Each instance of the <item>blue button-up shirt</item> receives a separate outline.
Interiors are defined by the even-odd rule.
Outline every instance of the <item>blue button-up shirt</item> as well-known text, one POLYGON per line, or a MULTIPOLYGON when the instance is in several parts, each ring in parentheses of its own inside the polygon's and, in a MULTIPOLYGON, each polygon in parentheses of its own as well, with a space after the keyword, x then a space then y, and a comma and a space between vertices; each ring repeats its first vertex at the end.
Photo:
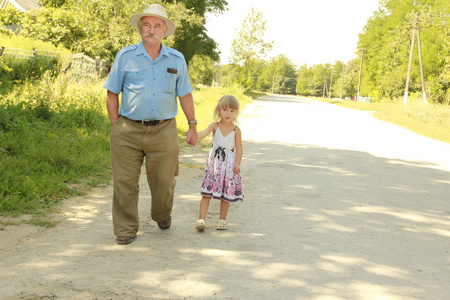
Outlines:
POLYGON ((180 97, 192 92, 193 89, 189 80, 186 63, 183 55, 179 52, 171 48, 162 45, 160 54, 154 62, 145 49, 142 43, 136 45, 128 46, 119 51, 115 58, 109 74, 103 86, 105 88, 113 93, 118 94, 122 93, 122 101, 120 109, 120 114, 125 117, 135 120, 158 120, 169 119, 175 117, 178 109, 176 97, 180 97))

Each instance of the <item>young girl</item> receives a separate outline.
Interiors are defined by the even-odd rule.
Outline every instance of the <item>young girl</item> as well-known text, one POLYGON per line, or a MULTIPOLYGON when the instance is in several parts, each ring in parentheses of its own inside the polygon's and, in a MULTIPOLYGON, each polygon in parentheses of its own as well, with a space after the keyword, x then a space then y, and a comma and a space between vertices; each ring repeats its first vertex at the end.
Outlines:
POLYGON ((243 195, 240 172, 240 166, 243 154, 241 134, 240 128, 235 125, 239 112, 239 102, 234 96, 226 95, 219 100, 214 112, 214 119, 219 122, 211 123, 205 130, 198 132, 198 140, 203 139, 213 132, 212 145, 207 161, 201 188, 202 199, 200 204, 199 219, 195 226, 198 231, 204 231, 206 227, 205 219, 211 198, 220 200, 220 216, 215 229, 222 230, 226 230, 228 226, 226 219, 230 201, 231 202, 243 201, 244 195, 243 195))

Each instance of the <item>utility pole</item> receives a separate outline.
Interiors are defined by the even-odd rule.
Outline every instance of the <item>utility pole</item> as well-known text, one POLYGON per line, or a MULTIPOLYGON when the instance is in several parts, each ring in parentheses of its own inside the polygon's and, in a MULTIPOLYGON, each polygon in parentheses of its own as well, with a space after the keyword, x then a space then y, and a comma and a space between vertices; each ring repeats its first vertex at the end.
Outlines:
POLYGON ((331 71, 330 85, 329 94, 328 98, 331 99, 331 95, 332 83, 332 73, 331 71))
POLYGON ((342 74, 341 88, 340 91, 340 100, 342 100, 342 93, 344 80, 345 66, 344 64, 342 74))
POLYGON ((417 26, 418 15, 416 14, 415 22, 412 36, 412 40, 411 45, 409 62, 407 76, 406 84, 405 88, 404 101, 404 106, 406 106, 408 98, 409 88, 410 75, 411 71, 413 55, 414 49, 415 37, 417 26))
POLYGON ((360 66, 359 79, 358 90, 357 97, 356 101, 359 102, 360 92, 361 85, 362 71, 363 61, 364 51, 364 47, 362 50, 360 66))
POLYGON ((274 92, 274 77, 275 77, 273 74, 272 90, 272 95, 274 92))
POLYGON ((423 95, 424 103, 427 103, 426 94, 425 82, 424 78, 424 74, 422 56, 421 48, 420 31, 420 26, 419 28, 416 24, 417 31, 418 45, 419 56, 421 75, 422 87, 423 91, 423 95))
POLYGON ((324 75, 324 81, 323 94, 323 98, 325 98, 325 90, 326 82, 326 78, 324 75))

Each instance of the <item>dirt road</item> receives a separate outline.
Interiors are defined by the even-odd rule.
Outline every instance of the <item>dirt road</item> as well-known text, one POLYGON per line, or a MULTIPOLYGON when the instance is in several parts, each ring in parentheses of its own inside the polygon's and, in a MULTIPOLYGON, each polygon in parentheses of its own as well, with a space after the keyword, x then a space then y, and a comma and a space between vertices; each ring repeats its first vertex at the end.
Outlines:
MULTIPOLYGON (((218 231, 210 227, 205 233, 197 233, 193 227, 198 215, 199 191, 207 149, 186 148, 180 157, 183 164, 177 183, 172 229, 162 232, 149 217, 149 191, 142 176, 140 205, 141 229, 135 242, 126 246, 116 245, 112 234, 111 215, 111 186, 98 188, 88 195, 66 200, 56 218, 63 221, 56 227, 44 230, 30 227, 8 227, 0 233, 0 299, 359 299, 450 299, 450 145, 419 136, 401 128, 372 118, 370 113, 346 109, 304 98, 279 96, 265 96, 246 108, 242 116, 241 125, 244 140, 243 181, 246 199, 242 204, 231 205, 229 215, 230 225, 228 231, 218 231)), ((207 218, 207 224, 212 225, 218 218, 219 207, 215 201, 207 218)))

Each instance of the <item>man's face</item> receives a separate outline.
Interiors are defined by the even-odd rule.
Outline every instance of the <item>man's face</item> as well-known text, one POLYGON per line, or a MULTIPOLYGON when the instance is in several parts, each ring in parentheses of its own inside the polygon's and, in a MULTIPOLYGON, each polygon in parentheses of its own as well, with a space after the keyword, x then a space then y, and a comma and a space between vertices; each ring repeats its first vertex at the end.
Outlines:
POLYGON ((141 36, 144 43, 151 45, 159 45, 166 34, 168 29, 165 23, 162 19, 155 17, 150 16, 142 17, 139 23, 139 33, 141 36))

